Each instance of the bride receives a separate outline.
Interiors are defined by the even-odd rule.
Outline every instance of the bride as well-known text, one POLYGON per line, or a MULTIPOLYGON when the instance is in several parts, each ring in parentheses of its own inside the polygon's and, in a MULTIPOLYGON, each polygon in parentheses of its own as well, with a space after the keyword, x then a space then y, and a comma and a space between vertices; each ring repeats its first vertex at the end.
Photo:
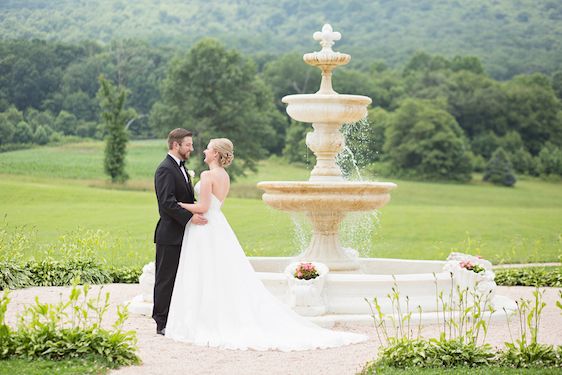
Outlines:
POLYGON ((209 170, 202 172, 200 181, 194 188, 199 195, 198 202, 193 204, 179 203, 183 208, 194 213, 203 213, 208 220, 208 224, 203 226, 187 224, 167 322, 165 336, 177 340, 200 345, 232 349, 276 350, 287 351, 335 347, 367 340, 367 336, 324 329, 310 322, 293 311, 266 290, 263 284, 257 277, 234 233, 221 211, 221 207, 229 192, 230 178, 225 169, 233 161, 233 143, 225 138, 211 140, 204 154, 209 170))

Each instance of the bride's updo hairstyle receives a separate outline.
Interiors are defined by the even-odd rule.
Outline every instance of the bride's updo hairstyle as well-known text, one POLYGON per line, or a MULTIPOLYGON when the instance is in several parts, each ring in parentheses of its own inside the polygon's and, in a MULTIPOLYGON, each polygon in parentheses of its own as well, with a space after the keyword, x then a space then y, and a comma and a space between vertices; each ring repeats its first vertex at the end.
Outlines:
POLYGON ((218 161, 220 166, 225 168, 229 166, 232 162, 234 158, 233 143, 229 139, 225 138, 219 138, 215 139, 211 139, 211 143, 214 150, 218 152, 219 156, 219 160, 218 161))

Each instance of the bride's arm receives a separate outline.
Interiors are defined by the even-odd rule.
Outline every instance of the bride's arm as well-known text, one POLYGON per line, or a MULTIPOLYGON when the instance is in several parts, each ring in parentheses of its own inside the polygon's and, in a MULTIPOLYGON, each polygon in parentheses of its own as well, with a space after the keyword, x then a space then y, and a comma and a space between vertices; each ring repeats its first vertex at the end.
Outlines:
POLYGON ((208 211, 210 205, 211 199, 211 193, 212 181, 208 171, 201 172, 200 188, 199 197, 197 203, 185 203, 177 202, 181 207, 195 214, 202 214, 208 211))

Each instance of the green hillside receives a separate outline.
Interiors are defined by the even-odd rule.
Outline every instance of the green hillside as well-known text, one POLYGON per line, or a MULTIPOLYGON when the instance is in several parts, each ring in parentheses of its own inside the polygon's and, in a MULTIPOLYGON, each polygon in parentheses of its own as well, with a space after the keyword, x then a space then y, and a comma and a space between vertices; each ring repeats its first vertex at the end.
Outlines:
POLYGON ((188 47, 203 36, 216 37, 231 46, 247 53, 262 54, 279 54, 291 51, 308 52, 318 48, 311 35, 327 22, 343 33, 343 38, 338 44, 338 48, 353 55, 358 65, 369 66, 373 59, 381 59, 392 66, 403 63, 417 50, 451 56, 458 54, 480 56, 491 76, 502 79, 521 73, 540 71, 548 73, 561 69, 562 53, 562 2, 554 0, 431 0, 317 1, 278 0, 274 1, 226 0, 221 2, 196 0, 185 1, 165 0, 154 1, 144 0, 2 0, 0 4, 0 35, 5 39, 34 39, 58 40, 73 43, 87 39, 106 43, 112 40, 128 38, 147 40, 153 44, 188 47))

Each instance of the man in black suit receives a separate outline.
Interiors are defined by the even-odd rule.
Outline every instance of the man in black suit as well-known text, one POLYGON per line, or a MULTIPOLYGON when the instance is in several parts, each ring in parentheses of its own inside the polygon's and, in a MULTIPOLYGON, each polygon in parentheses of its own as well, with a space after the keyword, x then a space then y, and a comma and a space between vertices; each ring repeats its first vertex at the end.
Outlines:
POLYGON ((168 138, 168 154, 156 170, 155 177, 155 187, 160 218, 155 229, 154 241, 156 245, 156 252, 153 317, 157 326, 157 333, 164 335, 172 293, 179 262, 181 248, 186 224, 190 219, 193 224, 206 224, 206 220, 202 215, 192 214, 179 206, 177 202, 191 203, 195 201, 192 183, 189 175, 185 169, 184 164, 193 150, 193 144, 192 133, 184 129, 178 128, 170 132, 168 138))

